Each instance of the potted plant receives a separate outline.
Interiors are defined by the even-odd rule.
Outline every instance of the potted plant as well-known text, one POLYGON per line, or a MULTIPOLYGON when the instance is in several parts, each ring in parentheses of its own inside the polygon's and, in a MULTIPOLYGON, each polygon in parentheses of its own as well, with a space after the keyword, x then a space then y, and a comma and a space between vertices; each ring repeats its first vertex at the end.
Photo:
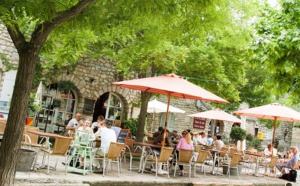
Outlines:
POLYGON ((261 140, 256 137, 252 137, 252 139, 246 141, 246 145, 248 150, 256 149, 260 149, 261 147, 261 140))
MULTIPOLYGON (((236 127, 232 127, 230 134, 230 137, 234 142, 236 145, 238 140, 243 141, 246 137, 246 131, 243 129, 237 126, 236 127)), ((237 175, 236 169, 232 168, 230 168, 230 175, 237 175)), ((240 164, 238 166, 239 175, 241 173, 243 166, 244 165, 240 164)), ((226 174, 228 169, 228 167, 224 166, 223 169, 223 173, 226 174)))
POLYGON ((233 141, 234 139, 234 141, 236 145, 237 141, 240 141, 238 140, 243 141, 246 137, 246 131, 243 129, 237 126, 236 127, 232 127, 230 134, 230 137, 233 141))

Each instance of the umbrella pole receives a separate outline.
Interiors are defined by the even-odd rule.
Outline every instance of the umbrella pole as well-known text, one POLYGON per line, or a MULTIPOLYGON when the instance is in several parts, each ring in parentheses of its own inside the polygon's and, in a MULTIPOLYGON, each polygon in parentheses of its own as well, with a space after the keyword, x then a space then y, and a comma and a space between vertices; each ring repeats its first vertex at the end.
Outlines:
POLYGON ((170 100, 170 92, 168 95, 168 100, 167 109, 165 123, 164 132, 162 144, 162 146, 163 148, 165 144, 165 140, 166 136, 165 138, 167 125, 168 119, 169 110, 170 100))
POLYGON ((153 133, 154 124, 155 114, 155 110, 153 113, 152 123, 151 128, 151 133, 153 133))
POLYGON ((277 117, 275 117, 274 122, 273 136, 272 141, 272 157, 273 155, 273 150, 275 142, 276 129, 277 117))

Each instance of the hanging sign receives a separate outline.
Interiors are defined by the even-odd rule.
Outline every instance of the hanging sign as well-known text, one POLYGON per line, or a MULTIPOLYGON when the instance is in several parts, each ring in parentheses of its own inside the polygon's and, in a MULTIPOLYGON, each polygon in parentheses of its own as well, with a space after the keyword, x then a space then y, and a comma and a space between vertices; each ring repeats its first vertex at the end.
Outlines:
POLYGON ((194 116, 193 127, 193 128, 198 129, 204 130, 205 129, 206 119, 205 118, 195 117, 194 116))

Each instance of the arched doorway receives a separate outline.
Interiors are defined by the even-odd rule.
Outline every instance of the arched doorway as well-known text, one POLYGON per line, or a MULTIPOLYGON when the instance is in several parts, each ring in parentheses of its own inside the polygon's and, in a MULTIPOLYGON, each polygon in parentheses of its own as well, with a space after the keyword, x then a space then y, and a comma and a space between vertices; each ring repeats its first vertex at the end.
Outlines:
POLYGON ((109 121, 113 123, 114 120, 120 120, 122 121, 123 112, 124 108, 124 105, 120 96, 112 92, 107 92, 103 94, 96 100, 96 101, 94 109, 93 120, 93 121, 97 121, 97 117, 100 115, 104 116, 104 118, 109 120, 109 121))

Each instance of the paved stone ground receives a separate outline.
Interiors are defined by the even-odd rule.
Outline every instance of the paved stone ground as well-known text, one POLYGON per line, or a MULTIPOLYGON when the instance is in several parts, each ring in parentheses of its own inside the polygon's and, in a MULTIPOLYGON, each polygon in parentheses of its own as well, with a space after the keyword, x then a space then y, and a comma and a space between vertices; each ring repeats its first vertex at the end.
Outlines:
MULTIPOLYGON (((119 186, 123 185, 136 186, 151 186, 159 185, 178 186, 188 186, 192 185, 199 186, 283 186, 289 182, 273 177, 272 178, 264 177, 261 173, 257 177, 243 172, 237 180, 237 176, 233 176, 229 179, 227 175, 211 175, 211 166, 206 166, 207 174, 205 178, 203 173, 198 170, 196 179, 193 174, 189 181, 188 174, 182 176, 176 175, 175 179, 172 174, 168 180, 167 175, 158 175, 157 180, 155 177, 155 173, 146 173, 142 174, 137 172, 137 170, 129 171, 128 169, 129 165, 128 160, 126 163, 122 163, 122 168, 120 178, 117 174, 116 164, 113 164, 113 169, 108 172, 104 177, 100 173, 96 173, 84 175, 76 173, 68 173, 65 175, 63 162, 65 158, 61 157, 58 157, 57 171, 50 170, 50 175, 46 174, 46 169, 42 169, 29 172, 17 172, 16 176, 15 185, 20 186, 32 186, 43 185, 51 186, 55 185, 70 186, 91 186, 106 185, 119 186)), ((51 160, 51 165, 55 164, 56 156, 51 160)), ((137 167, 139 162, 135 160, 134 167, 137 167)), ((296 182, 291 185, 300 185, 300 181, 296 182)), ((40 162, 41 158, 37 161, 40 162)), ((185 169, 187 173, 187 168, 185 168, 185 169)))

